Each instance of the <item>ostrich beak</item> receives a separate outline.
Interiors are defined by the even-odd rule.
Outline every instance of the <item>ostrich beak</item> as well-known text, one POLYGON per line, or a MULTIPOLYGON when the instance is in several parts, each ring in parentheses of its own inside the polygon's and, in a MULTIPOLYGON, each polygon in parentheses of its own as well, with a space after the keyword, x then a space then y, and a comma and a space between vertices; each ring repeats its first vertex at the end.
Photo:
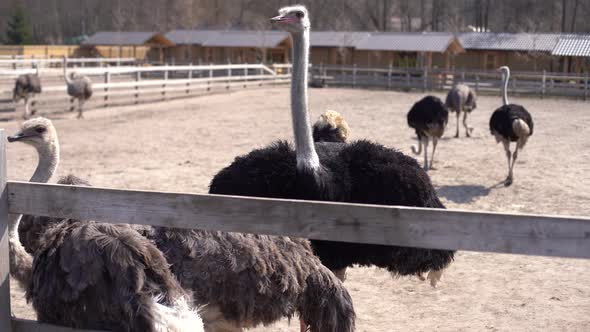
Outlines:
POLYGON ((270 21, 272 23, 291 23, 296 22, 296 20, 295 18, 287 17, 282 15, 278 15, 278 16, 271 18, 270 21))
POLYGON ((26 137, 28 137, 22 133, 18 133, 12 136, 8 136, 7 139, 9 143, 15 142, 26 137))

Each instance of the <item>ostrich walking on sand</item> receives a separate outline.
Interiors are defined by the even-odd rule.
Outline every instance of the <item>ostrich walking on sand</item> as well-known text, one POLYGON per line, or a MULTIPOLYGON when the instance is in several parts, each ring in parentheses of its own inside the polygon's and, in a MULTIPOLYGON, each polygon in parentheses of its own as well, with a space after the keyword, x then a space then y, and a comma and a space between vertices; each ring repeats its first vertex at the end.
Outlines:
POLYGON ((448 121, 448 110, 439 98, 432 96, 427 96, 413 105, 407 115, 407 120, 410 127, 415 129, 418 139, 418 149, 412 145, 412 152, 415 154, 421 154, 424 145, 424 170, 433 169, 434 154, 439 140, 442 136, 448 121), (427 150, 430 138, 432 138, 433 144, 432 156, 429 166, 428 163, 427 150))
POLYGON ((23 118, 27 119, 34 113, 34 109, 32 112, 30 109, 31 106, 34 106, 35 102, 30 102, 36 93, 42 93, 42 88, 39 73, 39 69, 37 64, 35 62, 34 67, 36 71, 35 74, 28 74, 20 75, 15 82, 15 86, 13 90, 13 100, 16 104, 20 99, 24 99, 25 107, 23 118))
MULTIPOLYGON (((274 23, 290 33, 293 44, 293 67, 291 87, 291 111, 295 142, 295 149, 282 140, 264 148, 253 150, 249 154, 237 157, 232 164, 223 169, 215 176, 210 185, 210 193, 217 194, 313 200, 349 202, 373 204, 445 208, 437 196, 428 176, 415 160, 397 151, 364 140, 351 143, 314 143, 308 109, 307 85, 310 23, 307 9, 302 6, 284 7, 279 11, 280 15, 272 19, 274 23)), ((314 251, 325 265, 344 280, 346 268, 355 264, 366 266, 374 265, 387 269, 395 275, 419 275, 427 271, 432 284, 436 284, 443 270, 453 259, 454 251, 311 240, 314 251)))
POLYGON ((508 83, 510 75, 509 67, 504 66, 499 69, 502 73, 502 90, 503 106, 495 110, 490 119, 490 131, 495 137, 497 142, 502 142, 504 147, 508 163, 508 175, 504 183, 506 187, 513 183, 513 168, 518 156, 518 151, 523 149, 529 138, 533 133, 533 121, 531 115, 523 106, 515 104, 509 104, 507 95, 508 83), (516 146, 511 158, 510 146, 510 142, 516 142, 516 146))
MULTIPOLYGON (((199 315, 189 307, 190 297, 181 287, 170 271, 166 259, 156 247, 129 226, 99 223, 91 221, 61 220, 51 220, 35 241, 36 247, 34 256, 28 253, 20 242, 18 229, 21 215, 14 215, 9 226, 10 258, 10 273, 26 291, 26 295, 37 313, 39 321, 77 328, 124 331, 204 331, 199 315)), ((30 182, 48 182, 56 171, 59 161, 59 145, 56 132, 51 122, 43 117, 25 121, 17 135, 8 137, 9 142, 22 142, 36 148, 39 158, 38 164, 30 182)), ((61 183, 83 184, 85 183, 71 176, 61 183)))
POLYGON ((91 97, 93 93, 92 82, 87 76, 78 76, 76 72, 71 72, 68 77, 67 68, 67 58, 64 57, 63 62, 63 74, 65 81, 67 85, 67 91, 68 95, 74 99, 78 99, 78 113, 77 118, 83 118, 83 106, 86 101, 91 97))
POLYGON ((459 119, 462 112, 463 114, 463 125, 466 131, 466 136, 470 138, 473 128, 468 126, 467 121, 468 114, 477 107, 476 100, 476 94, 470 87, 464 84, 458 84, 452 88, 447 95, 445 103, 446 105, 451 111, 456 112, 456 133, 455 137, 459 138, 459 119))

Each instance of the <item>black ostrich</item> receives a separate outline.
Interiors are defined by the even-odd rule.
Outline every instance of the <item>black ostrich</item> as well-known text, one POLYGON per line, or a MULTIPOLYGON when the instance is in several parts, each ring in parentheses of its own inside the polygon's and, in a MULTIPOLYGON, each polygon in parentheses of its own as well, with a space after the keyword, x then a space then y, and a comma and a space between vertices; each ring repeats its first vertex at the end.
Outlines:
POLYGON ((407 119, 408 125, 416 131, 418 142, 418 149, 412 145, 412 152, 415 154, 422 154, 422 146, 424 146, 424 170, 433 169, 434 154, 439 140, 444 133, 448 120, 448 111, 446 107, 440 99, 434 96, 427 96, 422 99, 413 105, 407 115, 407 119), (427 151, 430 138, 432 138, 433 144, 432 156, 429 166, 428 163, 427 151))
MULTIPOLYGON (((310 24, 307 10, 302 6, 283 8, 273 22, 290 33, 293 43, 293 66, 291 92, 291 108, 295 140, 295 150, 286 142, 280 141, 262 149, 257 149, 244 156, 237 157, 232 164, 221 170, 213 179, 210 185, 210 193, 217 194, 312 200, 444 208, 437 196, 428 176, 415 160, 397 151, 363 140, 349 144, 339 143, 314 143, 307 105, 307 77, 310 24)), ((420 275, 428 271, 433 286, 439 279, 442 271, 453 259, 454 251, 311 240, 314 251, 325 265, 343 279, 347 267, 357 264, 366 266, 375 265, 387 269, 395 275, 420 275)))
POLYGON ((518 156, 518 151, 523 149, 529 138, 533 133, 533 123, 532 116, 523 106, 515 104, 509 104, 507 94, 508 82, 510 75, 509 67, 505 66, 500 68, 502 75, 502 86, 503 106, 495 110, 490 119, 490 132, 495 136, 497 143, 502 142, 505 150, 508 163, 508 175, 504 183, 505 186, 510 186, 513 182, 513 168, 518 156), (510 146, 510 142, 516 142, 516 147, 511 157, 510 146))

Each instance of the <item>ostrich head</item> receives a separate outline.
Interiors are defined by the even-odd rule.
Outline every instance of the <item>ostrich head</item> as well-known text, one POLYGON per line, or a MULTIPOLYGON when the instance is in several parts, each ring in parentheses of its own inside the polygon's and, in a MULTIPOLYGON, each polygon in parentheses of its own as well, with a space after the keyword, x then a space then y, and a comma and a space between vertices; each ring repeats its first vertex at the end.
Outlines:
POLYGON ((349 126, 341 114, 333 110, 329 110, 322 114, 313 126, 313 131, 314 141, 339 142, 344 143, 348 140, 349 132, 349 126))
POLYGON ((45 118, 39 117, 25 121, 21 126, 20 130, 14 135, 10 136, 7 138, 9 142, 21 142, 32 146, 41 151, 49 147, 57 145, 57 133, 51 121, 45 118))
POLYGON ((272 23, 276 24, 279 28, 286 31, 290 33, 302 33, 310 28, 310 24, 309 15, 306 7, 299 5, 284 7, 279 10, 279 15, 270 19, 272 23))

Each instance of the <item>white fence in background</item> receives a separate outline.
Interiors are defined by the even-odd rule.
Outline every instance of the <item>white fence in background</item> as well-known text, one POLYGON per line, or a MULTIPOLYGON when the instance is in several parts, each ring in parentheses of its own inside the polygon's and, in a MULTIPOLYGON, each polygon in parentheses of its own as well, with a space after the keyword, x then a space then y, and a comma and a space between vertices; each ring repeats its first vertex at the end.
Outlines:
MULTIPOLYGON (((0 68, 10 69, 8 68, 17 69, 21 69, 32 68, 35 64, 41 67, 49 67, 55 65, 59 65, 63 63, 63 58, 55 57, 57 58, 46 58, 24 57, 0 57, 0 68)), ((135 65, 138 61, 134 58, 98 58, 68 58, 68 63, 81 66, 86 66, 93 65, 97 66, 106 65, 114 65, 118 66, 123 65, 135 65)))
MULTIPOLYGON (((85 108, 107 107, 115 104, 119 105, 132 104, 192 96, 199 93, 216 90, 224 90, 254 86, 271 85, 288 83, 290 78, 290 65, 236 64, 221 65, 150 66, 90 67, 68 68, 68 73, 74 71, 78 74, 90 77, 93 82, 93 97, 85 104, 85 108)), ((42 83, 42 93, 35 96, 33 109, 45 112, 51 110, 62 110, 73 107, 75 102, 66 93, 66 85, 63 79, 63 68, 44 68, 39 71, 42 83)), ((18 69, 7 71, 0 71, 0 108, 2 102, 13 107, 25 107, 21 104, 14 105, 11 100, 14 78, 21 74, 34 72, 34 69, 18 69)))
MULTIPOLYGON (((431 69, 403 68, 390 67, 380 68, 372 68, 353 66, 328 66, 321 65, 312 67, 312 77, 319 84, 324 83, 328 85, 373 88, 429 91, 430 90, 449 90, 455 83, 464 83, 474 88, 476 92, 493 93, 499 93, 501 82, 500 73, 496 71, 487 71, 431 69)), ((528 72, 512 71, 509 86, 509 93, 519 95, 556 96, 577 97, 587 100, 590 95, 590 78, 587 73, 581 75, 545 72, 528 72)))
POLYGON ((581 258, 590 259, 590 217, 549 216, 387 206, 212 195, 112 189, 106 188, 66 186, 23 182, 11 182, 6 180, 6 166, 5 133, 0 131, 0 332, 64 332, 81 331, 30 321, 11 318, 8 237, 9 214, 24 214, 115 223, 128 223, 170 227, 289 236, 325 240, 444 249, 581 258))

